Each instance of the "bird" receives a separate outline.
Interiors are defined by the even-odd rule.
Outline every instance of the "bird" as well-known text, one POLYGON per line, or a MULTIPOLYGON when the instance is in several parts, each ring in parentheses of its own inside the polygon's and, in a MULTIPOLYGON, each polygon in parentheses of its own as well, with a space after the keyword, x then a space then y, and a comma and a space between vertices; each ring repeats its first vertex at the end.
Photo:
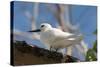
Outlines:
POLYGON ((40 25, 40 29, 32 30, 27 32, 40 32, 40 41, 44 44, 46 45, 44 46, 48 46, 50 50, 55 49, 56 52, 58 50, 64 48, 78 44, 82 41, 83 37, 81 34, 77 34, 79 35, 68 32, 65 32, 57 28, 51 27, 53 26, 48 23, 43 23, 40 25))

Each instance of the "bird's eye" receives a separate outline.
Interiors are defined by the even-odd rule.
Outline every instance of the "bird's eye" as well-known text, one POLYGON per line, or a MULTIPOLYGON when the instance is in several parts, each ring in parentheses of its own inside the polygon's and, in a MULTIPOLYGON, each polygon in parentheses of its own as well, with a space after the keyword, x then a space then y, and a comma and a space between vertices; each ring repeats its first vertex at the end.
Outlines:
POLYGON ((41 25, 41 27, 44 27, 46 25, 41 25))

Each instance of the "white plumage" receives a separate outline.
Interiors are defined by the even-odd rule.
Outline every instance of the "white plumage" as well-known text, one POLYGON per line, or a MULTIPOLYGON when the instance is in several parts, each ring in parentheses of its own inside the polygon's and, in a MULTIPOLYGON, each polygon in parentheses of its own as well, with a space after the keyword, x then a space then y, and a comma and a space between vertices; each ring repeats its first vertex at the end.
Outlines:
MULTIPOLYGON (((77 44, 79 44, 82 39, 82 35, 78 35, 67 32, 64 32, 59 29, 55 28, 53 28, 50 24, 46 23, 42 23, 40 26, 40 32, 41 30, 40 34, 40 38, 41 42, 45 44, 47 46, 51 47, 55 49, 64 48, 77 44)), ((35 31, 30 31, 33 32, 38 32, 34 30, 35 31)))

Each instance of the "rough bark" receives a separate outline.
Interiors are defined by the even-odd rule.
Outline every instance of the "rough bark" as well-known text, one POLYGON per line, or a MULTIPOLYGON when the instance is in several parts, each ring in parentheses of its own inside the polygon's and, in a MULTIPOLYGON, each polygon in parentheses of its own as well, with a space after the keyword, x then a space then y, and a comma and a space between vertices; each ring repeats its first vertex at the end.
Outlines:
MULTIPOLYGON (((54 51, 50 51, 43 48, 40 48, 36 46, 29 46, 29 44, 28 44, 24 41, 15 41, 17 42, 13 43, 14 47, 13 46, 14 53, 12 53, 13 55, 11 56, 15 58, 13 60, 14 64, 12 65, 16 66, 23 65, 29 65, 44 64, 50 64, 61 63, 63 62, 61 62, 63 58, 62 54, 54 51)), ((71 56, 67 55, 65 59, 65 61, 66 63, 71 62, 79 62, 79 59, 76 58, 71 56)))

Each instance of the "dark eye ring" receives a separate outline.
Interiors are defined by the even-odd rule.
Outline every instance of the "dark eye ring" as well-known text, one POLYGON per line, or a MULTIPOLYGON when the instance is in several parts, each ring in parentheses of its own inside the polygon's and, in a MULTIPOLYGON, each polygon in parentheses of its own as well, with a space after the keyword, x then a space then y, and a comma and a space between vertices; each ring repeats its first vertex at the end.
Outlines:
POLYGON ((46 25, 41 25, 41 27, 44 27, 46 25))

